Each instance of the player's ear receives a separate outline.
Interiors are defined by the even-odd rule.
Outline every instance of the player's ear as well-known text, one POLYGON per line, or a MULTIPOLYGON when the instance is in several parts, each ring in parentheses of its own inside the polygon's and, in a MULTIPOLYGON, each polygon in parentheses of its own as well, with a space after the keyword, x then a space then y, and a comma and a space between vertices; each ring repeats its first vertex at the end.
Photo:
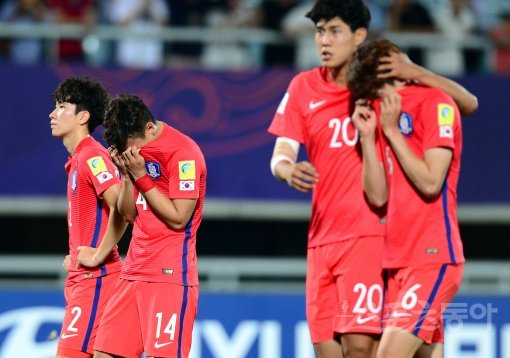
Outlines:
POLYGON ((83 110, 78 113, 79 119, 80 124, 82 125, 86 125, 88 122, 90 118, 90 113, 87 111, 83 110))
POLYGON ((354 33, 354 34, 355 45, 358 47, 364 42, 367 37, 368 33, 366 28, 360 27, 354 33))
POLYGON ((154 136, 156 134, 157 128, 157 124, 152 122, 153 121, 149 121, 146 125, 146 132, 154 136))

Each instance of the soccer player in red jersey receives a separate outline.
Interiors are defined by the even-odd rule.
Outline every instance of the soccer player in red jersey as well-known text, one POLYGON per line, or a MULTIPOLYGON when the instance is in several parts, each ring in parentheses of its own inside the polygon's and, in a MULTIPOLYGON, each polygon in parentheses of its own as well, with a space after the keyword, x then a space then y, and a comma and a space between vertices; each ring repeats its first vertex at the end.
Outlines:
POLYGON ((106 303, 115 287, 121 267, 121 261, 116 245, 127 225, 117 211, 116 205, 121 188, 115 165, 111 161, 108 151, 90 135, 103 121, 109 98, 107 93, 99 82, 85 77, 70 77, 61 82, 52 95, 56 108, 49 114, 52 135, 62 139, 69 154, 69 159, 65 166, 68 176, 67 192, 68 206, 69 253, 64 265, 68 271, 65 287, 66 309, 56 357, 91 357, 98 324, 106 303), (102 252, 96 252, 100 243, 105 248, 102 252), (81 252, 83 246, 91 247, 81 252))
POLYGON ((464 258, 457 217, 457 184, 459 175, 462 144, 460 113, 451 97, 437 89, 395 79, 375 80, 382 57, 399 52, 398 48, 386 39, 367 43, 359 49, 351 63, 349 75, 349 87, 354 98, 365 99, 357 101, 353 119, 360 133, 364 165, 364 185, 368 200, 377 206, 387 205, 387 229, 385 237, 383 255, 383 267, 387 274, 387 295, 385 303, 388 316, 376 357, 412 357, 422 347, 420 356, 443 357, 443 333, 442 313, 457 291, 461 283, 464 258))
MULTIPOLYGON (((358 142, 358 133, 350 117, 350 94, 347 88, 347 69, 353 54, 366 37, 370 19, 369 11, 361 0, 318 0, 307 15, 316 24, 315 41, 323 66, 297 74, 292 81, 277 110, 269 131, 277 137, 271 161, 271 170, 274 176, 299 191, 312 193, 312 209, 308 240, 306 292, 307 320, 317 357, 370 357, 375 355, 381 327, 383 284, 381 272, 384 219, 379 211, 368 203, 364 196, 362 182, 362 164, 358 142), (305 144, 309 160, 297 162, 300 144, 305 144)), ((473 112, 477 106, 476 98, 456 83, 427 71, 411 62, 402 53, 397 56, 388 56, 381 68, 385 72, 382 76, 414 77, 426 84, 444 89, 455 98, 466 112, 473 112)))
POLYGON ((139 357, 143 351, 147 357, 187 357, 190 351, 193 325, 196 316, 198 300, 198 281, 196 247, 196 233, 201 222, 206 186, 206 164, 200 148, 192 139, 161 121, 155 119, 141 99, 133 95, 123 94, 112 100, 104 124, 106 141, 111 147, 112 158, 123 175, 122 188, 118 204, 119 210, 126 220, 134 224, 130 246, 121 271, 119 282, 102 319, 95 347, 95 357, 139 357))

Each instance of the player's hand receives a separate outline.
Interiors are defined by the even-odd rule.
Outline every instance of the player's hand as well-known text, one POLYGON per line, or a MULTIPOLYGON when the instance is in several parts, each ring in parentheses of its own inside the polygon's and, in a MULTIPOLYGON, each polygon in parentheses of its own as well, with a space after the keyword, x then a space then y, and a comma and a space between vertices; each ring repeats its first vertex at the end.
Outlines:
POLYGON ((128 171, 126 165, 122 156, 115 147, 112 146, 108 148, 109 152, 113 162, 123 176, 127 176, 128 175, 128 171))
POLYGON ((66 272, 69 272, 69 270, 71 263, 71 257, 70 255, 66 255, 62 264, 63 267, 66 272))
POLYGON ((379 60, 380 64, 378 67, 378 78, 397 78, 403 80, 417 80, 424 70, 425 69, 411 61, 409 57, 405 53, 401 52, 391 52, 389 55, 381 57, 379 60))
POLYGON ((145 161, 142 155, 140 154, 141 148, 136 147, 132 146, 126 149, 122 154, 123 159, 126 164, 126 167, 129 173, 135 180, 145 175, 146 174, 145 161))
POLYGON ((302 192, 310 192, 318 181, 319 177, 318 173, 316 169, 310 162, 306 161, 300 161, 302 162, 294 163, 290 164, 287 170, 288 174, 285 175, 285 179, 290 186, 295 189, 302 192))
POLYGON ((380 104, 381 112, 381 124, 383 131, 387 134, 396 130, 399 131, 398 122, 400 117, 401 109, 401 97, 397 92, 384 96, 380 104))
POLYGON ((370 106, 366 100, 361 99, 356 101, 355 109, 353 114, 351 118, 359 133, 362 138, 374 136, 377 126, 377 120, 375 112, 370 106))
POLYGON ((81 246, 76 249, 78 250, 77 261, 76 267, 79 268, 83 266, 86 267, 96 267, 100 265, 102 261, 97 256, 97 248, 94 248, 86 246, 81 246))

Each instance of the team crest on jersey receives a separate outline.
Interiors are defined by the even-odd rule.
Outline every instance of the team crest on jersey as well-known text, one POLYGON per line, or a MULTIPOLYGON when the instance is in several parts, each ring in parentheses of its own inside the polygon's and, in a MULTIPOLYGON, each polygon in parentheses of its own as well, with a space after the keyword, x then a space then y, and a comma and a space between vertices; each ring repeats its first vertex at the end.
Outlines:
POLYGON ((405 112, 402 112, 400 117, 399 120, 398 125, 401 133, 405 135, 405 136, 409 136, 413 131, 413 120, 411 115, 405 112))
POLYGON ((179 179, 182 180, 194 180, 195 178, 195 161, 193 160, 189 160, 185 161, 179 161, 178 163, 179 175, 179 179))
POLYGON ((92 172, 93 175, 96 176, 100 173, 107 171, 107 168, 105 163, 102 157, 100 156, 96 156, 98 157, 94 157, 87 160, 87 163, 92 172))
POLYGON ((145 164, 146 170, 148 174, 151 178, 156 179, 160 177, 161 175, 161 173, 160 164, 156 162, 146 162, 145 164))
POLYGON ((71 180, 71 188, 74 193, 77 187, 77 178, 78 172, 79 171, 75 170, 72 175, 71 180))
POLYGON ((440 137, 449 138, 453 138, 453 134, 454 114, 454 109, 452 105, 446 104, 438 104, 438 113, 439 135, 440 137))

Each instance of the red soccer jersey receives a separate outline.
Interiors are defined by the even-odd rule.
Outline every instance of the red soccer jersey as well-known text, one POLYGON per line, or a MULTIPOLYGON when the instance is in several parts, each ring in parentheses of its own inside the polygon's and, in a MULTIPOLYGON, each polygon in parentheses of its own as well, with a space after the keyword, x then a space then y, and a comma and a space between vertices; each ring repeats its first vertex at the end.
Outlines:
POLYGON ((415 266, 432 263, 464 263, 462 243, 459 232, 457 216, 457 194, 456 190, 459 176, 462 141, 460 114, 453 100, 440 90, 423 86, 409 85, 398 91, 402 98, 402 111, 399 123, 400 131, 404 134, 407 144, 417 157, 423 158, 424 152, 432 148, 443 147, 452 149, 453 157, 441 192, 434 200, 424 200, 407 178, 385 138, 382 134, 381 147, 386 157, 384 161, 389 190, 387 221, 387 230, 384 248, 383 268, 393 268, 415 266))
POLYGON ((305 145, 309 159, 316 168, 320 177, 312 196, 312 208, 311 221, 308 238, 308 248, 348 239, 366 236, 383 236, 384 227, 379 216, 370 208, 364 197, 362 182, 362 167, 361 156, 358 146, 358 133, 350 117, 349 106, 350 94, 346 88, 341 88, 329 80, 327 68, 317 68, 298 74, 291 82, 269 129, 272 134, 293 139, 305 145))
POLYGON ((198 285, 198 279, 196 249, 196 233, 202 219, 202 212, 205 195, 206 183, 206 166, 204 157, 199 147, 192 139, 173 128, 165 124, 162 134, 155 140, 142 147, 141 153, 145 160, 147 172, 154 182, 159 190, 170 199, 197 199, 195 210, 185 230, 177 231, 170 228, 154 214, 141 193, 135 188, 135 198, 137 213, 129 249, 121 273, 121 278, 151 282, 167 282, 187 286, 198 285))
POLYGON ((113 185, 120 183, 115 165, 111 162, 109 154, 105 148, 91 136, 83 139, 78 145, 65 166, 68 173, 68 185, 67 189, 68 205, 69 250, 71 257, 71 263, 68 278, 68 283, 86 278, 102 276, 106 274, 120 271, 121 260, 116 247, 102 265, 96 268, 76 268, 77 256, 77 247, 82 246, 98 247, 103 237, 108 224, 109 208, 102 198, 102 194, 113 185))

